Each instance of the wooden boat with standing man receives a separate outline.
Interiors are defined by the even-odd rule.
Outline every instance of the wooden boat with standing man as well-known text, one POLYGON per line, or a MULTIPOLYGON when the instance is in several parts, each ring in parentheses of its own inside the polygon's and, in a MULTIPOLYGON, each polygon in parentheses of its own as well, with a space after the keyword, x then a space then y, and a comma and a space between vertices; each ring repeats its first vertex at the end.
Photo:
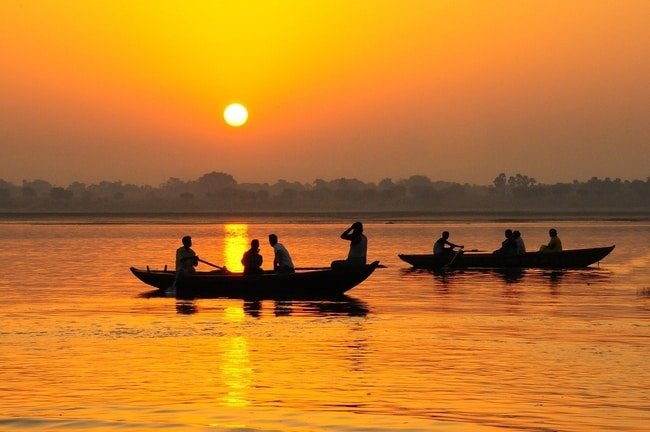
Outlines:
POLYGON ((318 268, 296 268, 295 273, 280 273, 269 271, 257 274, 247 274, 230 272, 224 269, 212 271, 199 271, 178 276, 174 270, 159 270, 130 268, 131 272, 144 283, 161 290, 166 290, 171 287, 175 287, 177 297, 186 298, 228 298, 251 299, 322 299, 339 297, 368 278, 380 265, 378 260, 366 265, 337 268, 326 267, 318 268))

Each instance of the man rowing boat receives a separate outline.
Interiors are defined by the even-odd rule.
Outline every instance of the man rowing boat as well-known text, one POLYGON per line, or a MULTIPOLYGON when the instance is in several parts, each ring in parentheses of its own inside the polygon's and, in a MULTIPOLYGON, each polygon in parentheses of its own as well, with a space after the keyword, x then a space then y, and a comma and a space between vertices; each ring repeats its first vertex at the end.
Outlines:
POLYGON ((446 254, 450 254, 450 255, 455 253, 454 248, 464 249, 464 245, 458 245, 451 243, 448 239, 451 234, 447 231, 443 231, 441 237, 434 243, 433 248, 433 254, 436 255, 446 254))
POLYGON ((187 235, 182 238, 182 246, 177 249, 176 254, 176 269, 177 273, 190 274, 196 271, 194 267, 198 265, 199 258, 196 254, 191 248, 192 245, 191 236, 187 235))

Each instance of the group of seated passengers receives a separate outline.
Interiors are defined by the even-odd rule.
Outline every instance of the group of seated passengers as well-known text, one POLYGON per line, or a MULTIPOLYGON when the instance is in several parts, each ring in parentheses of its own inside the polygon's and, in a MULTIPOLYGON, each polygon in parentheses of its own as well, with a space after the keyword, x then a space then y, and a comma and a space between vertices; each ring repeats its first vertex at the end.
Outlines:
MULTIPOLYGON (((269 243, 274 251, 274 255, 273 268, 275 272, 282 273, 294 273, 295 269, 290 254, 284 245, 278 242, 278 238, 276 234, 269 234, 269 243)), ((260 253, 259 242, 258 238, 251 241, 251 247, 243 255, 241 262, 244 268, 243 274, 260 274, 264 272, 262 268, 263 258, 260 253)))
POLYGON ((509 255, 522 255, 526 253, 525 245, 519 230, 512 231, 511 229, 505 229, 505 238, 502 243, 501 247, 492 253, 498 254, 509 255))
MULTIPOLYGON (((505 238, 500 248, 493 252, 497 254, 514 255, 522 255, 526 253, 525 246, 520 232, 516 230, 505 229, 505 238)), ((562 243, 557 234, 557 229, 549 229, 549 235, 550 239, 547 245, 540 245, 539 252, 545 253, 562 252, 562 243)))

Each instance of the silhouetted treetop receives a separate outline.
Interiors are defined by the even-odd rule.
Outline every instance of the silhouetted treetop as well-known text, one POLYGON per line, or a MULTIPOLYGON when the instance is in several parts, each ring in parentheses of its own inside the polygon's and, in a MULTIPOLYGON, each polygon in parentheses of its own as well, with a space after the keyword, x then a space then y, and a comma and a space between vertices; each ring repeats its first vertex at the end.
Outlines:
POLYGON ((376 184, 352 178, 318 179, 307 183, 293 182, 281 179, 274 183, 239 183, 229 174, 213 171, 188 182, 173 176, 159 186, 125 184, 121 181, 101 181, 92 185, 75 181, 66 187, 53 185, 45 180, 24 180, 20 186, 0 178, 0 211, 76 211, 81 212, 114 211, 209 211, 213 212, 252 211, 347 211, 351 210, 380 211, 436 211, 467 210, 506 211, 517 210, 526 211, 538 209, 567 210, 575 209, 650 210, 650 177, 642 180, 601 179, 594 177, 584 182, 575 180, 571 183, 541 184, 534 178, 518 173, 509 176, 502 172, 488 185, 475 185, 435 180, 423 175, 414 175, 404 179, 385 178, 376 184))

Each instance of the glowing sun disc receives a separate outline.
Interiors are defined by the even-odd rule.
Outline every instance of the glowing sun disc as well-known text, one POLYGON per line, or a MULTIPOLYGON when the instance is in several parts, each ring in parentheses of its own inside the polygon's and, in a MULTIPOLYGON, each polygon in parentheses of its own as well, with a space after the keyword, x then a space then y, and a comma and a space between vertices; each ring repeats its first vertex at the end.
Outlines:
POLYGON ((224 119, 227 124, 234 127, 239 127, 246 123, 248 116, 248 112, 246 108, 242 104, 236 103, 228 105, 224 111, 224 119))

